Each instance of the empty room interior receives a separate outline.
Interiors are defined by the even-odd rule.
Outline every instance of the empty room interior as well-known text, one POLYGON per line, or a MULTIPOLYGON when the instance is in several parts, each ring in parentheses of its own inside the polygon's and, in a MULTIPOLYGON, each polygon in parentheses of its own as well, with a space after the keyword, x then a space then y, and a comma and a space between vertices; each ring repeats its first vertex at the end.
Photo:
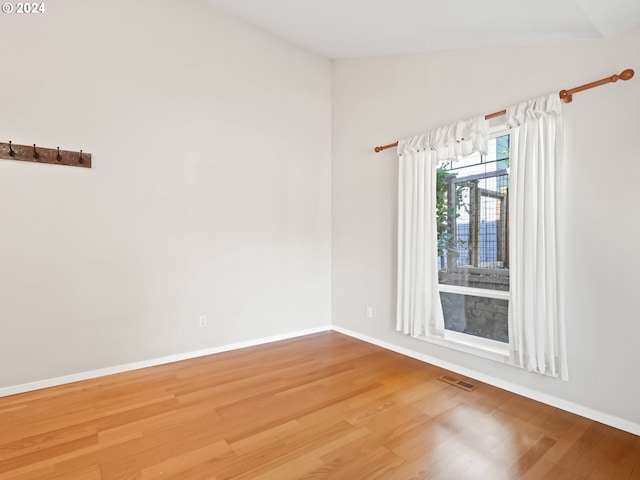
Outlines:
POLYGON ((343 0, 57 0, 32 3, 4 2, 1 15, 0 146, 0 480, 297 479, 640 479, 640 329, 638 225, 640 98, 640 2, 629 0, 451 1, 343 0))

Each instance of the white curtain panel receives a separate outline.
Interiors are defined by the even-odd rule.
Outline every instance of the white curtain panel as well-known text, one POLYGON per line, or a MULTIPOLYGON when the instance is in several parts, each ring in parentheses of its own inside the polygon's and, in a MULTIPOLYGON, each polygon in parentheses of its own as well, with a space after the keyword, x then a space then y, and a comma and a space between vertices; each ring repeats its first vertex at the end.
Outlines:
POLYGON ((511 299, 509 303, 509 325, 511 341, 511 357, 515 364, 530 371, 568 379, 566 356, 564 319, 561 313, 557 261, 557 248, 558 190, 561 184, 562 116, 562 104, 557 93, 522 103, 507 109, 507 124, 511 129, 510 180, 510 201, 509 222, 511 299))
POLYGON ((397 290, 397 330, 415 337, 422 336, 444 336, 444 321, 438 288, 436 208, 435 204, 436 172, 438 164, 444 161, 454 161, 475 152, 486 153, 488 124, 483 116, 468 120, 460 121, 442 128, 398 142, 399 166, 398 211, 398 267, 397 290))
POLYGON ((434 151, 422 151, 401 155, 399 167, 398 250, 397 330, 415 337, 426 335, 444 335, 444 320, 437 289, 438 277, 437 260, 432 253, 434 244, 437 252, 437 229, 434 203, 431 198, 435 191, 437 155, 434 151))

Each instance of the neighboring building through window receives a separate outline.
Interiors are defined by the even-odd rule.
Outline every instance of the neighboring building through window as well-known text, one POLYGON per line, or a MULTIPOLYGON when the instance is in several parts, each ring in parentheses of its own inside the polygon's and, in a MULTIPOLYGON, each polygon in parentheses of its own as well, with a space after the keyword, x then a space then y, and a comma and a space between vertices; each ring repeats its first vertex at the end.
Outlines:
POLYGON ((439 287, 447 333, 472 335, 468 343, 474 343, 473 338, 481 338, 483 342, 498 342, 505 345, 509 342, 508 319, 509 285, 509 230, 508 213, 510 136, 508 134, 489 139, 489 151, 486 156, 477 154, 465 158, 457 162, 449 162, 438 168, 436 201, 438 228, 438 249, 439 287))

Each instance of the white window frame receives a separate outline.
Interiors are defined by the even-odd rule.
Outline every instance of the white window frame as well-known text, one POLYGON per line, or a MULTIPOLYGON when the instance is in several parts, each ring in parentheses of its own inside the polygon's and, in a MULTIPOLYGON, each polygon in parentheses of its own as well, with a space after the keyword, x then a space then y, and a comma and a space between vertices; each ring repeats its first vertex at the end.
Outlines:
MULTIPOLYGON (((505 363, 510 363, 510 353, 511 331, 509 331, 509 343, 505 343, 494 340, 460 332, 457 332, 445 329, 443 338, 438 338, 427 336, 419 337, 423 340, 463 352, 505 363)), ((500 299, 510 301, 511 298, 510 291, 502 291, 460 286, 438 284, 439 292, 449 293, 500 299)), ((492 139, 505 135, 510 134, 510 130, 503 125, 489 129, 488 139, 492 139)))

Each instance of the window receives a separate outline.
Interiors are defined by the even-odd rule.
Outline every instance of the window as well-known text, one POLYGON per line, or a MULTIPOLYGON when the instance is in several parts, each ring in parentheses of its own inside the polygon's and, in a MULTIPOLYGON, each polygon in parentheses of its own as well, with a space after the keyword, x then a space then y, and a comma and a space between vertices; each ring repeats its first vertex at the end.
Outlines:
POLYGON ((487 155, 474 154, 457 162, 449 162, 440 166, 437 171, 436 205, 437 215, 439 292, 445 321, 445 338, 501 352, 505 352, 509 341, 508 318, 509 292, 509 223, 508 219, 509 171, 509 157, 510 135, 493 136, 489 141, 489 151, 487 155))
POLYGON ((398 174, 398 268, 396 329, 406 334, 458 350, 496 360, 554 377, 568 378, 562 298, 559 291, 557 234, 558 210, 556 198, 561 192, 562 104, 556 93, 508 107, 505 124, 500 131, 491 128, 485 116, 462 120, 398 142, 400 160, 398 174), (510 267, 518 272, 517 282, 510 282, 510 267), (487 139, 492 151, 486 152, 487 139), (484 156, 469 154, 482 151, 484 156))

